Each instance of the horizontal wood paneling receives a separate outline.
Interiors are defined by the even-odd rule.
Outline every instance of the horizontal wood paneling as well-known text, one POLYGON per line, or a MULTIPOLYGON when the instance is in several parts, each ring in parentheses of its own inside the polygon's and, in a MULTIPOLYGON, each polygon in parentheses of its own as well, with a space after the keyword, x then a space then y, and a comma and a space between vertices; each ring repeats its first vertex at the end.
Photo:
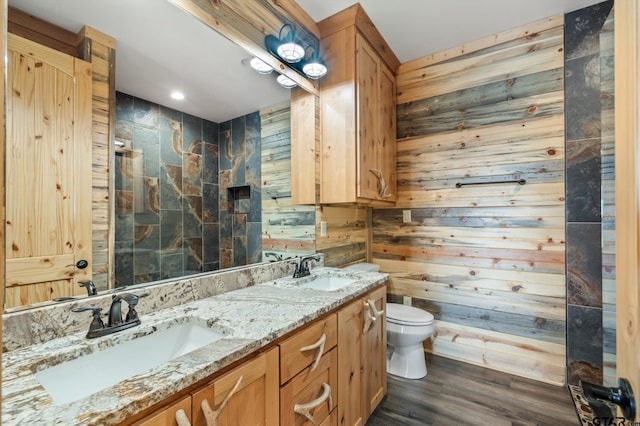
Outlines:
POLYGON ((273 257, 265 257, 266 252, 276 253, 284 258, 313 253, 315 249, 315 210, 313 206, 292 205, 291 196, 291 127, 289 102, 260 110, 262 127, 261 133, 262 219, 262 229, 263 261, 273 260, 273 257))
POLYGON ((390 277, 389 292, 393 297, 407 296, 413 305, 431 311, 437 319, 433 342, 425 345, 430 352, 551 383, 565 383, 566 300, 565 261, 564 114, 563 17, 554 17, 473 43, 470 50, 464 47, 401 65, 398 76, 398 135, 397 145, 398 199, 395 208, 372 210, 372 257, 390 277), (508 183, 456 188, 456 183, 493 182, 526 178, 527 185, 508 183), (404 223, 402 218, 404 209, 411 209, 411 222, 404 223))
POLYGON ((367 260, 366 248, 368 239, 367 208, 363 207, 349 206, 317 206, 316 211, 316 220, 317 224, 316 233, 316 250, 325 255, 325 266, 342 266, 367 260), (320 222, 324 220, 327 224, 327 237, 320 237, 320 222))

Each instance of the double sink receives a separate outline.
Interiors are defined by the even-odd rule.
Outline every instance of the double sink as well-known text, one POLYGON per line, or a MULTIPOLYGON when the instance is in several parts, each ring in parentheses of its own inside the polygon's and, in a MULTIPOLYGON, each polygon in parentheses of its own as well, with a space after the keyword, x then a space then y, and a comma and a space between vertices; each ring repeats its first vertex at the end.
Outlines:
MULTIPOLYGON (((34 372, 36 378, 55 403, 68 403, 79 400, 135 376, 161 366, 186 354, 204 347, 224 338, 229 332, 220 327, 210 326, 197 316, 184 316, 178 320, 145 328, 144 325, 100 339, 114 339, 115 343, 105 349, 95 351, 34 372)), ((277 280, 270 284, 289 288, 293 287, 331 292, 338 291, 356 282, 360 278, 343 274, 322 274, 293 280, 289 279, 277 280)))

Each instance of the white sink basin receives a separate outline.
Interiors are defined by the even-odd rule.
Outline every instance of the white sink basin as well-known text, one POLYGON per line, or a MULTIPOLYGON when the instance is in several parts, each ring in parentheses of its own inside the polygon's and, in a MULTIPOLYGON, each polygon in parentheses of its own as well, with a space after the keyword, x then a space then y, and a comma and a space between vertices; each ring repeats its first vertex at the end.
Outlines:
POLYGON ((318 276, 310 281, 300 284, 300 288, 307 288, 324 291, 336 291, 345 287, 355 282, 357 280, 349 278, 337 276, 332 276, 318 276))
POLYGON ((35 373, 37 379, 56 403, 67 403, 80 399, 151 369, 225 337, 221 333, 194 322, 175 324, 167 329, 158 331, 129 341, 122 342, 112 347, 65 362, 35 373))

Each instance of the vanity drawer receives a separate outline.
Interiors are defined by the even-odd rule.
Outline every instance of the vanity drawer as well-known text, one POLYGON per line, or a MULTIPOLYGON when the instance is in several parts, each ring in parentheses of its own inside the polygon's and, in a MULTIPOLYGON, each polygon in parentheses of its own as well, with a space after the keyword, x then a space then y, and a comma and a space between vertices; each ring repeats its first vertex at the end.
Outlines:
POLYGON ((318 355, 326 354, 330 350, 337 345, 337 322, 336 315, 332 314, 324 319, 319 321, 290 337, 280 344, 280 385, 284 384, 301 371, 315 362, 318 355))
POLYGON ((338 401, 337 388, 337 349, 334 348, 322 357, 316 368, 312 371, 312 366, 308 367, 280 389, 280 415, 281 425, 289 426, 329 424, 333 424, 329 417, 332 412, 337 413, 336 406, 338 401), (311 422, 308 418, 296 411, 296 405, 309 405, 308 410, 309 415, 313 417, 315 423, 311 422), (329 423, 324 422, 329 418, 329 423))

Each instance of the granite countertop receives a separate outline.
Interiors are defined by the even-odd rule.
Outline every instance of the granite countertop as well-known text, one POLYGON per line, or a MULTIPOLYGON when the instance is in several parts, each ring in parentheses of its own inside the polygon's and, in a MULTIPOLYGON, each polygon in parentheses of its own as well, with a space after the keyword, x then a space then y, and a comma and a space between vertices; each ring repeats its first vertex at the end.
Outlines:
MULTIPOLYGON (((85 338, 85 332, 56 339, 3 354, 2 403, 2 424, 6 426, 15 425, 108 425, 117 424, 209 376, 226 366, 265 346, 291 331, 350 301, 385 282, 388 275, 380 273, 356 273, 336 270, 332 268, 315 268, 311 275, 333 275, 357 278, 357 281, 337 291, 328 292, 298 287, 312 278, 283 278, 181 305, 141 316, 142 325, 112 335, 90 340, 85 338), (55 403, 35 377, 34 373, 68 360, 113 346, 119 342, 125 341, 188 321, 193 321, 207 326, 223 334, 222 339, 79 400, 67 403, 55 403)), ((87 328, 90 321, 87 314, 87 328)), ((87 371, 87 381, 91 372, 87 371)))

